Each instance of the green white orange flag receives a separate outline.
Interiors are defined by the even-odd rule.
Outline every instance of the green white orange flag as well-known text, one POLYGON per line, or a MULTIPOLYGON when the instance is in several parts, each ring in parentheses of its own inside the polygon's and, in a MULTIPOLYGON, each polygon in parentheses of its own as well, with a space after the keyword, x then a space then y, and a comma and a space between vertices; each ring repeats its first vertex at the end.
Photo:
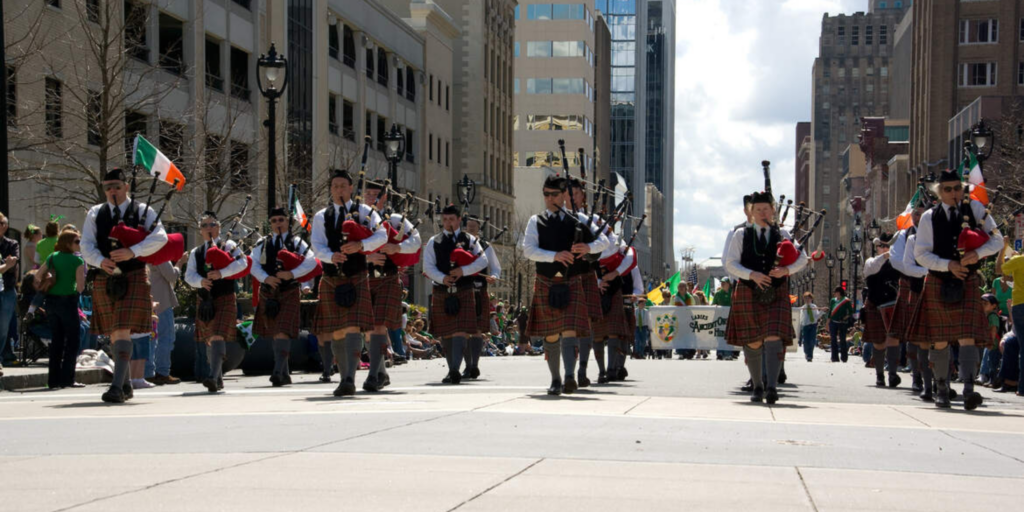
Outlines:
POLYGON ((301 205, 297 198, 296 198, 294 202, 293 216, 294 220, 300 224, 304 228, 308 231, 311 229, 310 223, 308 218, 301 205))
POLYGON ((912 224, 911 216, 915 206, 920 200, 921 189, 919 187, 908 204, 904 212, 897 217, 897 229, 901 230, 909 228, 912 224))
POLYGON ((958 168, 958 173, 963 180, 966 177, 971 187, 970 198, 976 200, 987 206, 989 202, 984 178, 979 161, 973 152, 967 150, 967 155, 958 168))
POLYGON ((144 167, 150 175, 173 186, 176 184, 177 190, 182 190, 186 181, 182 172, 178 169, 174 163, 141 135, 137 135, 134 142, 133 157, 133 163, 144 167))

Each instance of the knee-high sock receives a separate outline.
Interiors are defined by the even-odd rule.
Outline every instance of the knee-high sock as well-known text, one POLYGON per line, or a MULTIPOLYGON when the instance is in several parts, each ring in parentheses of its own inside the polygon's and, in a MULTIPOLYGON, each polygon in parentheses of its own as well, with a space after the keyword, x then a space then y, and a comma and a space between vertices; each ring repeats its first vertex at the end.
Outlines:
POLYGON ((911 369, 912 378, 915 383, 921 380, 920 365, 918 359, 918 351, 915 345, 907 345, 907 359, 911 369))
POLYGON ((595 341, 593 345, 594 345, 594 356, 600 373, 606 373, 605 360, 605 341, 595 341))
POLYGON ((934 349, 929 351, 929 358, 934 376, 937 382, 937 386, 941 392, 945 392, 949 384, 948 380, 950 368, 951 347, 947 345, 947 347, 941 350, 934 349))
POLYGON ((757 384, 761 384, 763 379, 762 370, 762 365, 763 355, 762 348, 754 349, 750 348, 747 344, 743 348, 746 364, 751 377, 751 380, 755 388, 761 387, 757 384))
POLYGON ((461 367, 464 355, 467 345, 467 341, 466 337, 460 336, 455 336, 451 338, 451 358, 449 364, 450 371, 454 372, 458 372, 461 367))
POLYGON ((112 386, 119 387, 123 386, 128 377, 133 346, 133 342, 129 339, 127 340, 117 340, 113 341, 112 346, 114 357, 115 367, 112 380, 112 386))
POLYGON ((974 381, 978 374, 979 350, 977 346, 961 346, 959 353, 959 363, 960 365, 959 374, 964 385, 963 391, 965 395, 974 391, 974 381))
POLYGON ((917 353, 917 359, 920 370, 924 388, 926 391, 930 390, 933 383, 933 371, 930 364, 930 350, 924 349, 919 347, 917 353))
POLYGON ((897 374, 899 367, 900 351, 900 347, 898 346, 890 346, 885 348, 885 358, 888 368, 888 372, 890 376, 894 376, 897 374))
POLYGON ((323 366, 323 375, 329 377, 330 377, 333 363, 333 353, 330 342, 326 342, 319 346, 319 352, 323 366))
POLYGON ((544 350, 547 361, 547 364, 553 380, 561 380, 560 370, 561 341, 550 342, 544 341, 544 350))
POLYGON ((579 344, 578 338, 572 337, 563 337, 561 341, 561 349, 566 379, 575 378, 576 358, 576 350, 579 344))
POLYGON ((452 366, 452 342, 451 338, 441 338, 440 343, 450 370, 452 366))
POLYGON ((353 381, 361 361, 361 354, 364 343, 363 335, 360 333, 350 333, 345 336, 345 350, 347 354, 344 377, 353 381))
POLYGON ((592 337, 587 337, 585 338, 579 338, 579 372, 585 376, 588 365, 588 361, 594 344, 592 337))
POLYGON ((383 334, 371 334, 369 338, 369 346, 370 364, 368 377, 376 378, 378 374, 384 371, 384 359, 389 341, 387 335, 383 334))
POLYGON ((469 338, 468 347, 467 368, 478 368, 479 361, 483 350, 484 341, 482 336, 473 336, 469 338))
POLYGON ((272 340, 272 345, 274 353, 274 374, 283 375, 287 374, 287 364, 290 353, 291 340, 287 339, 275 339, 272 340))
POLYGON ((874 363, 876 375, 878 378, 882 378, 884 374, 885 361, 886 357, 886 350, 881 350, 875 347, 872 347, 872 359, 874 363))
POLYGON ((608 338, 605 343, 607 350, 607 358, 606 356, 607 368, 609 370, 614 370, 617 359, 616 354, 618 340, 615 338, 608 338))
POLYGON ((777 388, 778 378, 782 364, 783 346, 782 340, 764 341, 764 357, 767 369, 767 386, 770 388, 777 388))
POLYGON ((333 357, 337 362, 339 376, 343 382, 346 375, 346 369, 348 365, 349 354, 346 348, 346 342, 345 338, 340 340, 331 340, 331 350, 333 357))
POLYGON ((208 358, 211 370, 211 378, 214 380, 218 380, 222 377, 223 365, 226 355, 226 342, 223 340, 215 340, 210 342, 208 349, 208 358))

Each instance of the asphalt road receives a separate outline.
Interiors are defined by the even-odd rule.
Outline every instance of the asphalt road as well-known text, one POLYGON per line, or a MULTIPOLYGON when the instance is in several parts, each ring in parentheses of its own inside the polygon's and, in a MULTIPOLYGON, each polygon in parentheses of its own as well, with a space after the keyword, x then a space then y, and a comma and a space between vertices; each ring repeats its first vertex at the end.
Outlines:
POLYGON ((391 370, 393 385, 384 392, 339 400, 330 395, 335 384, 320 384, 314 375, 293 375, 293 386, 273 389, 265 378, 227 374, 225 393, 210 395, 194 382, 139 391, 130 403, 113 407, 99 401, 100 385, 79 390, 0 392, 0 502, 3 510, 323 510, 385 508, 392 510, 620 510, 641 507, 652 510, 866 510, 975 510, 1014 507, 1024 496, 1024 398, 983 392, 988 400, 978 411, 941 411, 912 397, 907 387, 875 389, 873 372, 856 359, 834 365, 821 351, 812 364, 792 353, 788 363, 789 383, 781 387, 782 401, 772 407, 750 403, 738 387, 747 376, 742 362, 659 360, 629 362, 629 381, 591 388, 561 399, 546 397, 547 369, 540 357, 484 359, 481 379, 458 386, 441 386, 442 361, 417 361, 391 370))

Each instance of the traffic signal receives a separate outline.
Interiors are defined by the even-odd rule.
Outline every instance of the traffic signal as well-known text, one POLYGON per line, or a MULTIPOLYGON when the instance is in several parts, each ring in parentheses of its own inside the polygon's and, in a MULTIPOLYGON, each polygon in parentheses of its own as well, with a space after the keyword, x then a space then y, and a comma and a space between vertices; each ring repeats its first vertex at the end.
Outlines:
POLYGON ((841 280, 841 288, 845 291, 843 292, 848 291, 847 283, 848 283, 846 279, 842 279, 844 280, 841 280))

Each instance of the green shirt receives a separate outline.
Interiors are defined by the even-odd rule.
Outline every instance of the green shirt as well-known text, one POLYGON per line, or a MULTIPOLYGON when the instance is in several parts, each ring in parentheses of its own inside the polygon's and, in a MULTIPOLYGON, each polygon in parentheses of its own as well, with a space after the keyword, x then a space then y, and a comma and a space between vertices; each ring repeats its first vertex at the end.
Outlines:
POLYGON ((988 314, 989 327, 999 327, 1001 322, 999 315, 994 312, 988 314))
POLYGON ((847 297, 840 299, 832 298, 829 303, 830 315, 829 319, 835 322, 842 323, 847 321, 854 311, 852 301, 847 297), (847 302, 837 309, 836 305, 845 300, 847 302))
POLYGON ((731 290, 728 291, 723 289, 719 289, 713 296, 713 304, 719 306, 731 306, 731 290))
POLYGON ((997 277, 993 283, 994 294, 998 302, 999 307, 1002 314, 1008 316, 1009 314, 1007 303, 1008 300, 1012 298, 1013 290, 1012 282, 1004 292, 1002 288, 1003 277, 997 277))
POLYGON ((56 241, 57 243, 57 237, 48 237, 39 241, 36 246, 36 252, 38 259, 38 261, 43 262, 54 252, 56 241))
POLYGON ((84 262, 82 258, 71 253, 55 252, 46 262, 47 268, 51 269, 56 278, 55 283, 48 292, 49 295, 65 296, 77 293, 77 286, 76 274, 78 267, 82 266, 84 262))

